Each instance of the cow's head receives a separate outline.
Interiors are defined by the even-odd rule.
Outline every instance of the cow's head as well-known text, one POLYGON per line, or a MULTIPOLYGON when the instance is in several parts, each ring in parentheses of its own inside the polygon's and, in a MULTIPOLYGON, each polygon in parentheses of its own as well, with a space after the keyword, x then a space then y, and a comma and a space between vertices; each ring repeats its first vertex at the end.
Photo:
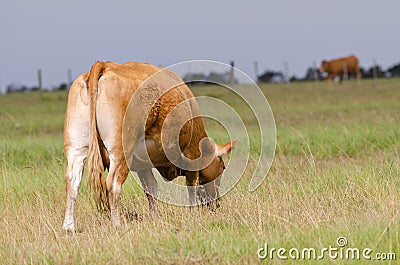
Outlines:
POLYGON ((210 164, 199 172, 199 180, 200 184, 204 184, 212 181, 216 179, 220 176, 221 176, 225 168, 225 165, 222 159, 222 156, 228 154, 234 147, 238 142, 238 140, 234 140, 223 145, 219 145, 215 143, 214 144, 214 150, 215 152, 214 157, 210 164))
MULTIPOLYGON (((237 140, 227 143, 223 145, 220 145, 213 143, 214 157, 209 165, 203 169, 199 171, 199 185, 205 185, 204 188, 205 193, 204 196, 210 197, 207 204, 210 209, 215 209, 220 206, 219 189, 220 181, 220 177, 225 169, 225 165, 223 161, 222 156, 228 154, 232 149, 238 142, 237 140)), ((199 199, 203 199, 201 195, 199 199)))
POLYGON ((328 68, 328 62, 325 60, 323 60, 320 67, 320 72, 327 72, 328 68))

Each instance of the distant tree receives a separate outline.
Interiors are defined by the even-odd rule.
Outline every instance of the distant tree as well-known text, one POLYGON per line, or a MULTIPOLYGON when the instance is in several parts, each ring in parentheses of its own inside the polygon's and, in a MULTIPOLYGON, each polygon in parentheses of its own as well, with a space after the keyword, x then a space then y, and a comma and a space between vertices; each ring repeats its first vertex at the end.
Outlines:
POLYGON ((368 76, 368 72, 364 67, 360 67, 361 78, 365 79, 366 78, 372 78, 368 76))
POLYGON ((388 68, 387 72, 389 73, 390 77, 400 77, 400 63, 397 64, 392 66, 393 67, 388 68))
POLYGON ((285 81, 285 79, 283 73, 278 71, 266 70, 262 75, 258 76, 258 82, 269 82, 280 83, 285 81))
POLYGON ((33 87, 29 87, 25 85, 17 85, 13 83, 6 87, 6 93, 22 92, 29 91, 34 91, 38 90, 38 87, 34 86, 33 87))
POLYGON ((16 92, 20 91, 20 87, 13 83, 11 84, 6 87, 6 93, 9 93, 16 92))
POLYGON ((205 74, 201 73, 190 73, 192 74, 188 74, 183 77, 184 82, 188 83, 188 82, 192 85, 205 85, 209 82, 201 81, 202 80, 207 80, 207 76, 205 74), (193 81, 194 80, 196 81, 193 81))
POLYGON ((375 66, 371 66, 368 70, 364 69, 366 68, 360 67, 361 77, 364 79, 374 78, 374 74, 375 68, 376 67, 376 70, 377 78, 381 78, 386 77, 386 73, 379 65, 375 65, 375 66))
POLYGON ((324 77, 321 72, 320 72, 318 68, 316 69, 312 67, 309 67, 306 71, 304 78, 301 80, 310 81, 315 81, 316 78, 318 78, 318 80, 323 80, 324 78, 324 77))
POLYGON ((208 76, 208 80, 212 81, 216 83, 225 84, 230 82, 229 77, 229 73, 225 73, 221 74, 213 72, 211 72, 208 76))
POLYGON ((68 87, 66 83, 61 83, 58 87, 54 87, 53 90, 67 90, 67 86, 68 87))
MULTIPOLYGON (((228 72, 224 73, 220 73, 212 72, 207 75, 206 75, 202 73, 194 73, 188 74, 183 77, 184 82, 189 82, 193 84, 199 85, 210 84, 208 83, 226 84, 230 83, 230 73, 228 72), (191 81, 194 80, 196 81, 191 81)), ((238 84, 238 82, 235 78, 234 82, 238 84)))

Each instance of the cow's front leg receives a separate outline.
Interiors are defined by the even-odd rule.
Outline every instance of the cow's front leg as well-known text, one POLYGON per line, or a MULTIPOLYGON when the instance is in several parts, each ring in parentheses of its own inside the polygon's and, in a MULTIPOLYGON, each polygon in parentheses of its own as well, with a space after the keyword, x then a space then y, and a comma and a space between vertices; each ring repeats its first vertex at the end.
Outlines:
POLYGON ((156 180, 150 167, 147 169, 142 169, 137 171, 140 180, 145 193, 148 199, 149 205, 150 213, 153 218, 157 216, 157 206, 156 201, 158 189, 158 185, 156 180))
POLYGON ((195 205, 197 205, 196 195, 197 193, 199 177, 199 172, 197 171, 189 171, 185 173, 186 177, 186 183, 188 191, 189 199, 189 205, 192 209, 195 205))
POLYGON ((220 197, 219 199, 220 193, 219 195, 220 180, 221 176, 213 181, 206 184, 205 185, 205 190, 207 205, 210 210, 214 210, 220 207, 220 197))

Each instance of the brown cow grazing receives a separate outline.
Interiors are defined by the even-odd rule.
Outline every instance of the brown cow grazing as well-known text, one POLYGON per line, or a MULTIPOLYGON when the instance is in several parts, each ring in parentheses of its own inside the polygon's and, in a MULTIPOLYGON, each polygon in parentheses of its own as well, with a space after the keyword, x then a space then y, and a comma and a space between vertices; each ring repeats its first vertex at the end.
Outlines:
POLYGON ((212 183, 208 191, 214 199, 218 198, 218 190, 216 186, 225 167, 221 157, 231 151, 237 141, 231 142, 221 146, 210 141, 205 131, 204 124, 192 92, 175 73, 152 65, 134 62, 119 64, 111 62, 96 62, 90 71, 79 76, 72 85, 69 93, 64 131, 64 146, 67 162, 65 177, 66 185, 66 209, 63 229, 75 231, 74 207, 81 181, 86 158, 88 162, 89 182, 94 193, 97 206, 101 209, 110 211, 112 221, 114 225, 120 225, 120 192, 130 170, 137 171, 139 177, 149 201, 150 211, 153 215, 157 212, 154 198, 157 194, 157 182, 150 168, 155 167, 165 179, 169 181, 180 175, 186 176, 190 205, 195 205, 196 195, 191 186, 207 183, 212 183), (183 162, 182 169, 172 164, 164 151, 165 143, 167 149, 177 147, 180 153, 178 158, 182 160, 187 159, 202 165, 196 169, 188 170, 183 162), (107 178, 103 178, 105 169, 109 170, 107 178), (147 156, 151 161, 142 158, 147 156), (176 126, 181 126, 177 132, 176 126), (156 76, 148 80, 149 76, 156 76))
POLYGON ((361 78, 361 74, 357 57, 353 55, 350 56, 336 59, 328 61, 323 60, 321 64, 320 70, 321 72, 325 72, 328 74, 327 79, 328 83, 329 82, 334 78, 338 76, 341 82, 343 80, 345 73, 349 76, 354 75, 359 82, 360 78, 361 78))

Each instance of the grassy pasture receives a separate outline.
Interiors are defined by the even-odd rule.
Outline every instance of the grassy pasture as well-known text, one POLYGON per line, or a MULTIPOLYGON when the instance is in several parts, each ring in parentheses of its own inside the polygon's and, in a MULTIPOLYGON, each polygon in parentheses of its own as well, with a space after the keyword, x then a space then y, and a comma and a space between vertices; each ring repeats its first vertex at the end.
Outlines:
MULTIPOLYGON (((261 85, 275 116, 277 131, 277 149, 272 167, 264 183, 253 194, 247 191, 250 176, 246 175, 222 200, 221 208, 213 214, 203 207, 190 212, 187 208, 159 203, 160 217, 154 220, 149 217, 146 198, 133 178, 128 178, 123 191, 122 204, 126 212, 134 213, 135 217, 120 228, 114 228, 108 219, 95 211, 86 179, 83 180, 75 211, 78 233, 66 235, 61 228, 65 208, 64 180, 65 158, 63 152, 63 122, 67 97, 66 92, 41 92, 4 95, 0 97, 0 264, 232 264, 250 264, 260 262, 256 251, 267 243, 270 247, 291 249, 337 247, 336 239, 343 235, 348 241, 348 247, 371 248, 373 257, 376 253, 396 252, 396 263, 400 258, 400 79, 373 82, 363 81, 360 86, 353 83, 333 84, 294 83, 290 85, 261 85)), ((286 264, 296 263, 321 264, 367 264, 372 261, 360 260, 329 259, 327 254, 323 260, 278 260, 275 253, 274 260, 266 259, 261 263, 286 264)), ((225 91, 213 86, 192 88, 196 95, 216 96, 233 104, 237 102, 225 91)), ((207 123, 210 135, 219 142, 226 136, 212 123, 207 123)), ((254 167, 256 162, 252 159, 249 167, 254 167)))

